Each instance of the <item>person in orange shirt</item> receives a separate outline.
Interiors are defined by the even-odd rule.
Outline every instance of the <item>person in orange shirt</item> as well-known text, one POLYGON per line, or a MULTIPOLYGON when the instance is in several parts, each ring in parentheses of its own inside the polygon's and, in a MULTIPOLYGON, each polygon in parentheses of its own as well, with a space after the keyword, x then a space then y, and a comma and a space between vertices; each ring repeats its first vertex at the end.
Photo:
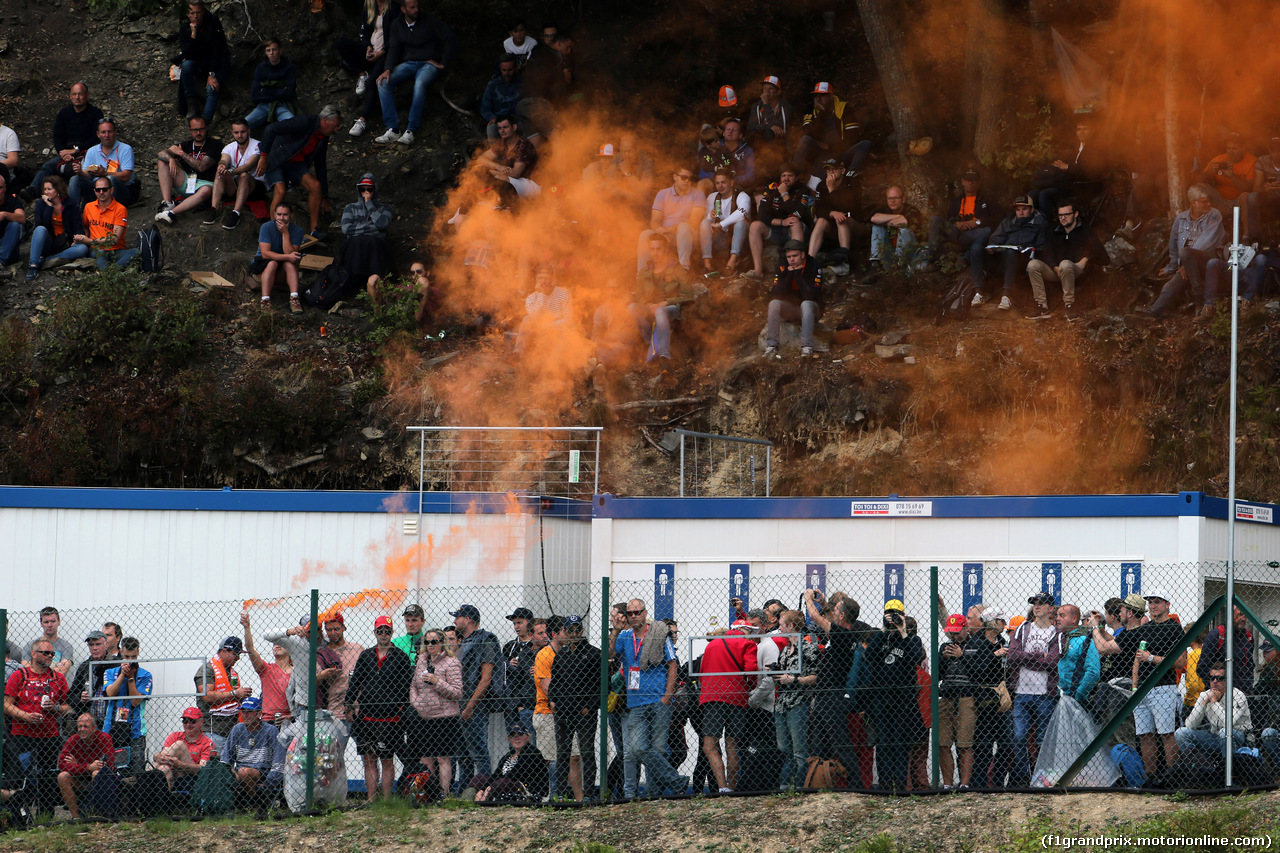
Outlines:
POLYGON ((127 266, 138 253, 137 249, 126 249, 125 236, 128 220, 127 208, 113 198, 114 189, 111 180, 105 177, 94 179, 95 202, 88 203, 83 212, 83 221, 88 234, 73 236, 73 243, 85 245, 93 252, 98 268, 103 269, 110 263, 119 266, 127 266))
MULTIPOLYGON (((1229 219, 1232 207, 1239 205, 1244 208, 1247 197, 1241 197, 1253 189, 1256 157, 1244 150, 1242 136, 1236 132, 1227 137, 1225 153, 1212 158, 1202 169, 1191 175, 1190 183, 1203 183, 1209 185, 1211 205, 1223 214, 1224 219, 1229 219)), ((1248 222, 1247 211, 1242 210, 1242 221, 1248 222)))

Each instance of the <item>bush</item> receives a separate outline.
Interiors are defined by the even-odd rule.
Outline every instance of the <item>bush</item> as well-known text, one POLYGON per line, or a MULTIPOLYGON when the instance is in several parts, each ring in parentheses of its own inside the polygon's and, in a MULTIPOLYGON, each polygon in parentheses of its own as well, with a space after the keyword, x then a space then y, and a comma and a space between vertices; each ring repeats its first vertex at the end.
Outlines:
POLYGON ((384 300, 383 305, 375 305, 366 290, 359 293, 364 307, 371 312, 372 327, 367 336, 372 343, 381 345, 400 332, 417 333, 417 325, 415 314, 418 304, 417 286, 412 280, 403 278, 390 278, 382 280, 381 289, 384 300))
POLYGON ((12 404, 24 399, 38 388, 34 364, 35 340, 31 325, 20 317, 8 316, 0 324, 0 397, 12 404))

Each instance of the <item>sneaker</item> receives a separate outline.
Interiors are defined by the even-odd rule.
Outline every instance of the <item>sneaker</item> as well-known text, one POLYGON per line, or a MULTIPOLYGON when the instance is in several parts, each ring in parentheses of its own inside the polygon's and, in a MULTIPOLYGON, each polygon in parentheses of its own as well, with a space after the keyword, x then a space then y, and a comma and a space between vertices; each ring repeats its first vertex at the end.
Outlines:
POLYGON ((802 358, 812 357, 814 353, 814 347, 804 346, 806 347, 801 347, 800 354, 802 358))
POLYGON ((846 262, 839 263, 830 265, 830 268, 836 277, 847 276, 850 272, 850 265, 846 262))
POLYGON ((1081 318, 1081 314, 1071 305, 1067 305, 1065 308, 1065 315, 1068 322, 1073 322, 1078 320, 1081 318))
POLYGON ((1026 319, 1031 320, 1039 320, 1050 319, 1052 316, 1052 312, 1047 306, 1037 305, 1036 308, 1027 315, 1026 319))
POLYGON ((217 208, 213 208, 207 213, 202 222, 202 226, 211 226, 217 224, 222 215, 221 207, 217 208))
POLYGON ((154 220, 157 222, 172 226, 175 221, 175 217, 170 209, 163 209, 155 215, 154 220))
POLYGON ((162 201, 158 204, 157 211, 162 212, 171 211, 177 205, 171 201, 162 201))
POLYGON ((763 353, 764 357, 778 356, 778 347, 771 345, 766 347, 763 353))
POLYGON ((302 314, 302 308, 298 293, 290 294, 289 304, 291 313, 296 314, 302 314))
POLYGON ((973 307, 981 306, 986 302, 985 298, 981 292, 975 292, 970 304, 973 307))
POLYGON ((999 310, 1006 311, 1011 310, 1013 306, 1010 299, 1007 295, 1002 297, 998 307, 999 310))
POLYGON ((234 230, 237 226, 241 218, 241 211, 237 210, 232 210, 225 215, 222 225, 223 228, 227 230, 234 230))
POLYGON ((38 267, 34 266, 30 266, 27 271, 25 278, 26 283, 33 281, 37 278, 38 272, 38 267))
POLYGON ((742 277, 755 281, 763 281, 764 277, 763 273, 755 270, 749 270, 749 271, 742 273, 742 277))
POLYGON ((375 138, 373 142, 380 144, 389 144, 399 141, 400 137, 400 132, 396 129, 388 129, 385 133, 380 136, 375 138))
MULTIPOLYGON (((356 82, 355 91, 356 95, 363 95, 367 88, 369 76, 367 72, 361 74, 356 82)), ((362 119, 357 122, 361 127, 361 132, 363 132, 363 121, 362 119)), ((359 134, 354 132, 353 128, 352 136, 358 136, 359 134)))
POLYGON ((349 135, 352 137, 359 137, 366 131, 366 121, 362 118, 357 118, 349 131, 349 135))
POLYGON ((408 146, 413 144, 415 138, 412 130, 406 130, 399 138, 397 141, 400 145, 408 146))
POLYGON ((1196 317, 1197 321, 1209 321, 1216 315, 1216 306, 1211 304, 1206 304, 1201 308, 1196 317))

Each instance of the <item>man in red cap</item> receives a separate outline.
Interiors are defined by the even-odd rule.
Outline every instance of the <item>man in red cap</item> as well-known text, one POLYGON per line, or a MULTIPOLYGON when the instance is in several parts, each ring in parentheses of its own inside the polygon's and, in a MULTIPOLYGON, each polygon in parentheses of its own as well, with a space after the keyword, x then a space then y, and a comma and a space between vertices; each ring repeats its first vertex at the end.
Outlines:
POLYGON ((153 765, 162 771, 171 790, 189 790, 194 781, 194 777, 216 751, 214 741, 201 730, 202 714, 197 707, 189 707, 181 714, 182 730, 169 734, 161 749, 153 758, 153 765))
POLYGON ((944 789, 950 788, 954 781, 951 747, 954 742, 959 765, 959 785, 962 790, 969 788, 973 766, 973 750, 976 719, 973 691, 973 680, 967 670, 967 659, 973 659, 977 652, 965 648, 968 631, 968 621, 963 614, 951 614, 945 624, 945 641, 940 645, 939 720, 941 769, 944 789))
POLYGON ((349 731, 351 718, 347 700, 349 677, 364 647, 356 643, 345 640, 345 622, 343 613, 339 611, 326 616, 324 626, 328 648, 337 655, 341 663, 338 673, 329 684, 328 709, 336 720, 343 720, 349 731))
POLYGON ((353 731, 364 766, 367 799, 372 802, 381 786, 384 798, 390 798, 395 775, 394 764, 396 747, 402 742, 402 710, 408 701, 412 668, 407 655, 392 644, 393 625, 390 617, 383 615, 376 618, 374 628, 377 645, 360 653, 350 678, 347 694, 348 703, 352 710, 353 731))
POLYGON ((858 173, 870 152, 870 141, 856 141, 860 125, 854 118, 848 103, 836 97, 830 82, 818 82, 813 89, 813 110, 804 117, 801 127, 803 134, 797 146, 793 159, 802 169, 809 170, 820 157, 824 159, 834 157, 844 163, 849 171, 858 173))

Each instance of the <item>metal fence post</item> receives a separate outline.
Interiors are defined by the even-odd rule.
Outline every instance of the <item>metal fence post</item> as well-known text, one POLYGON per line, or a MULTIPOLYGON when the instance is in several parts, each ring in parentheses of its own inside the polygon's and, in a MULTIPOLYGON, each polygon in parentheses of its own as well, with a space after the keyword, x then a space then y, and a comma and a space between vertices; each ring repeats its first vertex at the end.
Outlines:
MULTIPOLYGON (((608 704, 609 688, 611 677, 609 662, 610 651, 608 644, 610 629, 610 610, 609 601, 610 579, 605 576, 602 580, 601 606, 600 714, 599 755, 597 777, 600 783, 601 801, 608 801, 610 796, 608 746, 609 741, 608 704)), ((584 796, 589 797, 591 792, 584 792, 584 796)))
POLYGON ((317 623, 319 607, 319 589, 311 589, 310 601, 308 679, 306 778, 306 810, 311 811, 314 807, 315 763, 316 754, 315 743, 315 718, 317 695, 317 675, 316 671, 319 627, 317 623))
POLYGON ((930 634, 931 638, 930 665, 930 706, 931 720, 930 733, 932 764, 932 786, 935 790, 940 788, 940 758, 941 752, 939 726, 939 676, 940 672, 938 627, 939 613, 939 577, 938 566, 930 566, 930 634))
MULTIPOLYGON (((7 644, 7 609, 0 608, 0 639, 3 639, 7 644)), ((5 730, 6 726, 0 724, 0 767, 4 766, 3 760, 4 756, 5 740, 5 730)))

